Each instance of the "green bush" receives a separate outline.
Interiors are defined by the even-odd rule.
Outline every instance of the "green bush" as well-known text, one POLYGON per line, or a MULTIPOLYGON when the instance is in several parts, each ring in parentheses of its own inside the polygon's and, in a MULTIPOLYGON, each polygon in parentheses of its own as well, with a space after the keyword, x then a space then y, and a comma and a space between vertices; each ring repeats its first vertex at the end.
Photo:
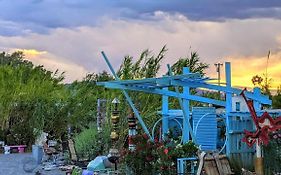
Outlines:
POLYGON ((78 157, 90 160, 94 159, 95 157, 99 155, 106 154, 109 148, 108 147, 110 139, 108 129, 106 128, 100 133, 99 134, 96 127, 90 127, 89 129, 85 129, 74 137, 75 147, 78 157))
POLYGON ((278 130, 280 131, 273 133, 275 134, 270 135, 271 137, 269 144, 263 147, 264 155, 264 163, 265 173, 266 175, 271 174, 276 174, 277 172, 281 172, 281 134, 281 130, 278 130))

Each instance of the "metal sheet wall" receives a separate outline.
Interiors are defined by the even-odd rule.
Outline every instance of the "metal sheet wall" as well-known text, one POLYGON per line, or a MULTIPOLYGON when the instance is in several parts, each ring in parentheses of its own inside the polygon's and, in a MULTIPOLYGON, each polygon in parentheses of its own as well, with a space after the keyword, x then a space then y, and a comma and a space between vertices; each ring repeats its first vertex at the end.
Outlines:
POLYGON ((214 150, 216 150, 217 138, 217 123, 215 109, 214 107, 193 107, 192 110, 193 130, 196 136, 198 144, 201 145, 201 149, 205 151, 214 150))

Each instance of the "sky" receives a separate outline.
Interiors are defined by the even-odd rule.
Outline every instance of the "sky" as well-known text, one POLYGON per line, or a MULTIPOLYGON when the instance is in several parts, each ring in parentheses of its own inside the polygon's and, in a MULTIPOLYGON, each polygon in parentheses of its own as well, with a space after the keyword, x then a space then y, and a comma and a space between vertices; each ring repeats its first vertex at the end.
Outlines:
POLYGON ((197 51, 202 61, 207 63, 211 66, 206 72, 209 77, 216 78, 217 74, 213 63, 230 61, 232 66, 232 85, 251 87, 251 77, 257 74, 261 75, 265 73, 268 51, 271 52, 268 62, 268 75, 272 80, 272 88, 276 88, 281 82, 281 0, 245 0, 241 1, 227 0, 198 0, 194 1, 186 0, 99 0, 0 0, 0 51, 12 52, 20 50, 24 52, 27 59, 36 64, 44 65, 47 69, 65 71, 66 78, 65 82, 69 83, 75 80, 81 80, 87 73, 98 72, 105 70, 109 71, 100 53, 103 49, 108 56, 114 68, 118 69, 124 56, 130 55, 137 59, 143 50, 150 49, 156 55, 163 46, 167 45, 168 51, 165 58, 162 62, 161 74, 166 72, 166 64, 174 64, 178 58, 189 56, 191 51, 197 51))

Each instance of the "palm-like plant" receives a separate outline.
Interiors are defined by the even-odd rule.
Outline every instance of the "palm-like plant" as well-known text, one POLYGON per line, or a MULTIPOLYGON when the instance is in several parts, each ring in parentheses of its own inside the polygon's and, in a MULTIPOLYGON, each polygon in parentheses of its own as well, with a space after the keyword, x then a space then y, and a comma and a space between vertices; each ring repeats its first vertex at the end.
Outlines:
POLYGON ((151 51, 147 49, 142 52, 138 60, 134 63, 133 62, 133 57, 131 56, 125 56, 123 61, 117 73, 121 79, 125 80, 126 79, 136 79, 149 78, 156 77, 157 74, 160 68, 160 65, 161 61, 164 57, 167 50, 166 46, 163 46, 158 55, 153 55, 151 51))
POLYGON ((172 71, 176 74, 182 74, 183 67, 189 67, 190 71, 190 72, 195 73, 200 73, 202 75, 206 74, 204 72, 209 66, 208 64, 200 62, 200 58, 197 52, 191 52, 190 57, 180 58, 172 67, 172 71))

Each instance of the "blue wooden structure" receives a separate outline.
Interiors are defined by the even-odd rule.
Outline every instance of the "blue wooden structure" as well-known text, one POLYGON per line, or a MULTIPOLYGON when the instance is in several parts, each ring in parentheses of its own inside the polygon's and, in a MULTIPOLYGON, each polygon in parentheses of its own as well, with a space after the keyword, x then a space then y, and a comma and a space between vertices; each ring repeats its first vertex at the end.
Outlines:
POLYGON ((200 150, 209 151, 216 150, 217 148, 217 121, 216 112, 214 107, 193 107, 192 110, 192 116, 193 130, 197 139, 197 143, 201 146, 200 150))
MULTIPOLYGON (((211 79, 207 77, 203 77, 196 73, 190 73, 188 68, 184 68, 182 75, 172 75, 172 74, 168 65, 169 72, 170 70, 169 76, 165 76, 158 78, 149 78, 138 80, 119 80, 105 53, 103 51, 102 54, 115 79, 114 81, 102 82, 97 83, 107 88, 118 89, 122 91, 135 114, 145 133, 153 140, 152 134, 150 133, 137 109, 135 107, 127 92, 129 90, 161 95, 162 97, 162 111, 160 112, 162 115, 162 128, 163 134, 167 133, 169 128, 169 122, 176 116, 182 118, 183 138, 184 143, 190 140, 197 144, 201 144, 201 147, 208 150, 217 148, 215 146, 216 138, 212 137, 208 142, 201 141, 208 139, 208 136, 205 130, 209 130, 214 134, 216 127, 216 115, 214 109, 209 108, 201 109, 196 109, 190 110, 190 101, 196 101, 223 107, 225 110, 223 117, 225 121, 226 129, 226 143, 225 148, 227 156, 239 157, 249 162, 253 154, 253 150, 248 148, 241 140, 244 129, 254 129, 249 112, 234 112, 232 109, 232 95, 240 95, 243 89, 233 88, 231 84, 231 64, 228 62, 225 63, 225 80, 226 84, 220 86, 209 82, 211 79), (225 100, 218 100, 190 94, 190 88, 202 88, 225 93, 225 100), (180 110, 169 109, 168 102, 170 98, 178 98, 181 108, 180 110), (202 119, 198 125, 198 123, 201 117, 207 113, 211 113, 202 119), (190 122, 191 115, 193 120, 193 129, 190 122), (183 92, 179 92, 178 87, 183 87, 183 92), (211 125, 205 125, 201 123, 211 122, 211 125), (168 87, 174 87, 175 91, 169 90, 168 87), (196 134, 194 132, 197 125, 196 134), (206 135, 204 139, 204 134, 206 135)), ((253 92, 245 92, 246 97, 253 100, 256 105, 264 104, 271 105, 271 101, 268 96, 262 95, 257 89, 253 92)))

